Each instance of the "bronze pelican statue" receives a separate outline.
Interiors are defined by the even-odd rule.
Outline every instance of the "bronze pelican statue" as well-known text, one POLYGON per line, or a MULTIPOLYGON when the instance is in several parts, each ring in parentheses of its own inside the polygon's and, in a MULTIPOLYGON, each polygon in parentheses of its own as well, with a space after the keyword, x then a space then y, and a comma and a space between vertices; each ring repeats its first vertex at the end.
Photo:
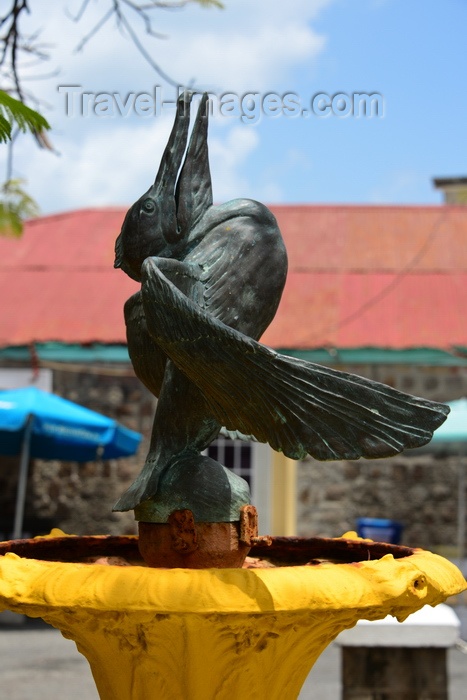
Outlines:
MULTIPOLYGON (((237 199, 222 205, 213 205, 207 142, 208 112, 206 94, 202 97, 187 148, 192 95, 186 92, 179 98, 175 121, 154 185, 129 209, 116 243, 116 265, 141 284, 141 289, 124 304, 129 353, 137 376, 158 399, 150 448, 143 470, 116 505, 115 510, 137 509, 159 498, 166 504, 155 507, 161 522, 188 490, 196 489, 198 499, 207 498, 197 517, 212 521, 235 519, 223 501, 235 487, 225 481, 224 468, 201 454, 222 429, 250 436, 297 460, 308 454, 320 460, 330 460, 386 457, 427 443, 450 410, 444 405, 410 396, 387 386, 357 376, 279 354, 257 342, 275 315, 286 279, 287 255, 275 217, 264 205, 250 199, 237 199), (213 498, 212 484, 219 478, 219 499, 213 498), (170 484, 170 495, 160 484, 170 484), (208 486, 209 497, 202 496, 208 486)), ((240 500, 247 502, 247 495, 242 492, 240 500)))

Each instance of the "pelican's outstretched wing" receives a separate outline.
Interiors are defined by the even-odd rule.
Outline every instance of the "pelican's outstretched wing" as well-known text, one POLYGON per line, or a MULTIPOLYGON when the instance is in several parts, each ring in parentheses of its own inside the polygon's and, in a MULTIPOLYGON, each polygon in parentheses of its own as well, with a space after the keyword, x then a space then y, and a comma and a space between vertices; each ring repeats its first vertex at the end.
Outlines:
POLYGON ((387 386, 360 377, 281 355, 214 319, 181 293, 159 270, 154 259, 147 259, 143 267, 142 297, 149 332, 171 360, 204 394, 215 418, 228 429, 252 435, 294 459, 303 458, 307 453, 321 460, 391 457, 405 449, 421 446, 430 440, 433 432, 444 421, 449 410, 446 406, 404 394, 387 386))

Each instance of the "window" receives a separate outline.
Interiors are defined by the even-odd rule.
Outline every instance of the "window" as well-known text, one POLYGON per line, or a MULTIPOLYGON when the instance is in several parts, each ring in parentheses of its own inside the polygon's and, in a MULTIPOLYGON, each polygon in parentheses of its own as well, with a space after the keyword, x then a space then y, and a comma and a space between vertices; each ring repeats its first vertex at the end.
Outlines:
POLYGON ((248 442, 241 440, 227 438, 220 435, 207 449, 204 454, 219 462, 247 481, 250 487, 252 504, 257 507, 259 519, 259 534, 269 534, 271 527, 271 492, 272 488, 271 481, 272 474, 271 465, 271 448, 267 445, 256 442, 248 442))
POLYGON ((220 436, 206 450, 207 455, 233 471, 237 475, 246 480, 252 490, 252 452, 251 443, 236 439, 234 440, 220 436))

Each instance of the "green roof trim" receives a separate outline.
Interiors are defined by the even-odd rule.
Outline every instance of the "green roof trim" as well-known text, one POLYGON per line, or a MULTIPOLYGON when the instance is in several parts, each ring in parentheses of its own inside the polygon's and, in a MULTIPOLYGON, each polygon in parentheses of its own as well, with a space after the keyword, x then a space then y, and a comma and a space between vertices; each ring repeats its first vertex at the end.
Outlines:
POLYGON ((363 364, 411 364, 431 366, 467 366, 467 352, 461 353, 459 348, 459 355, 438 349, 430 348, 391 349, 381 348, 344 348, 328 349, 323 348, 310 350, 290 349, 280 349, 281 353, 312 362, 336 365, 363 364))
MULTIPOLYGON (((428 348, 414 348, 398 350, 381 348, 346 348, 332 349, 320 348, 311 350, 291 349, 278 349, 281 353, 304 360, 329 365, 388 364, 397 364, 435 366, 467 366, 467 348, 458 347, 455 354, 438 349, 428 348)), ((51 362, 76 363, 130 363, 127 346, 122 344, 105 345, 97 343, 86 345, 53 342, 49 343, 39 343, 34 346, 39 360, 51 362)), ((12 346, 0 348, 0 360, 10 361, 31 362, 31 349, 27 346, 12 346)))
MULTIPOLYGON (((68 344, 56 342, 40 343, 34 345, 35 352, 40 360, 52 362, 75 363, 129 363, 130 361, 127 346, 122 344, 109 345, 99 344, 82 345, 76 344, 68 344)), ((27 346, 9 346, 11 347, 0 348, 0 360, 6 360, 31 362, 31 349, 27 346)))

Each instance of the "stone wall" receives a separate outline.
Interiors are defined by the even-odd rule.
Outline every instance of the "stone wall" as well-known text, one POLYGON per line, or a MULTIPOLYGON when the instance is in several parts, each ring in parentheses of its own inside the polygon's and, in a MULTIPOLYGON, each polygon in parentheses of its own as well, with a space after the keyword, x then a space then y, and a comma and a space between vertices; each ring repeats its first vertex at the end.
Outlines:
MULTIPOLYGON (((467 458, 458 456, 438 456, 408 452, 399 456, 382 460, 368 460, 333 462, 319 462, 310 458, 298 464, 297 531, 300 536, 339 536, 349 529, 355 530, 357 517, 370 517, 387 518, 399 521, 404 525, 403 543, 413 546, 454 548, 457 542, 458 522, 458 477, 460 464, 467 464, 467 458)), ((434 400, 451 401, 467 395, 467 367, 420 367, 385 365, 376 365, 345 367, 346 370, 383 382, 403 391, 434 400)))
POLYGON ((467 366, 438 366, 434 367, 426 366, 400 365, 350 365, 344 366, 332 365, 337 369, 357 374, 386 384, 404 392, 432 400, 445 402, 455 400, 467 395, 467 366))
POLYGON ((407 545, 431 548, 435 546, 453 547, 457 542, 457 519, 458 475, 460 463, 466 464, 466 458, 458 457, 435 458, 432 454, 413 457, 404 455, 382 460, 369 461, 319 462, 311 458, 298 464, 298 535, 338 537, 348 530, 355 530, 357 517, 388 518, 402 523, 404 527, 402 542, 407 545))

